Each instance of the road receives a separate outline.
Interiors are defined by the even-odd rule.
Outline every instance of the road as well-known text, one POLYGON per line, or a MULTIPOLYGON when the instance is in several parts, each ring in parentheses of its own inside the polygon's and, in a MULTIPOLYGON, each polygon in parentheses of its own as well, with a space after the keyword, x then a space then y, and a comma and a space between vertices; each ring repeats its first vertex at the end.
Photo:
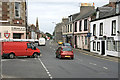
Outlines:
POLYGON ((19 57, 15 59, 3 59, 1 60, 2 66, 2 76, 3 80, 6 79, 10 78, 19 79, 17 78, 31 79, 33 80, 33 78, 36 79, 68 79, 68 78, 72 80, 78 79, 79 80, 97 80, 98 78, 101 80, 101 77, 102 78, 107 78, 102 80, 118 80, 116 79, 111 79, 114 78, 118 78, 118 64, 117 62, 105 60, 91 56, 87 55, 85 55, 78 50, 74 49, 73 51, 75 55, 75 56, 74 60, 66 59, 59 59, 55 57, 55 52, 58 46, 58 45, 51 42, 52 41, 47 41, 46 46, 36 46, 41 50, 42 56, 38 58, 33 58, 19 57))

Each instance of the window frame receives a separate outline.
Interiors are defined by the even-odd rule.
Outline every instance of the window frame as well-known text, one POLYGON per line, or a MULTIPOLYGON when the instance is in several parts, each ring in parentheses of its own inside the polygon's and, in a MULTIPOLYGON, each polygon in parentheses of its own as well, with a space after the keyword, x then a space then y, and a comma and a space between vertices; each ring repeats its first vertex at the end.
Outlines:
POLYGON ((112 34, 110 35, 115 36, 116 34, 116 20, 113 20, 112 23, 112 27, 111 31, 112 29, 112 34), (115 21, 115 32, 114 30, 114 26, 113 25, 115 21))
POLYGON ((100 31, 99 29, 100 33, 99 31, 99 36, 103 36, 103 23, 104 22, 100 23, 100 31))
POLYGON ((96 51, 96 42, 94 40, 93 45, 93 51, 96 51))
POLYGON ((96 36, 96 24, 93 24, 93 36, 96 36))
POLYGON ((80 20, 79 23, 79 31, 83 31, 81 30, 82 26, 81 28, 82 24, 82 20, 80 20))
POLYGON ((101 52, 100 51, 100 42, 97 42, 97 51, 101 52))
POLYGON ((88 22, 87 24, 88 20, 86 18, 84 21, 84 31, 85 31, 89 30, 87 28, 88 22))
POLYGON ((20 6, 20 2, 15 2, 14 7, 15 14, 15 18, 20 18, 20 6), (16 9, 16 4, 19 4, 18 7, 18 9, 16 9), (19 16, 16 16, 16 11, 18 11, 18 14, 19 16))

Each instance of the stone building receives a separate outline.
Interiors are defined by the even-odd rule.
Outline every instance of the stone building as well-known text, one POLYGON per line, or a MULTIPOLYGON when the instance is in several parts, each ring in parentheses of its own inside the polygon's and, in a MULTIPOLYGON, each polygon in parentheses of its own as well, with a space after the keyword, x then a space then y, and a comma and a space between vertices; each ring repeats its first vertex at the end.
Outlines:
POLYGON ((27 20, 27 16, 26 11, 27 13, 27 8, 26 1, 24 0, 16 0, 16 2, 11 2, 11 0, 9 0, 6 2, 3 0, 2 1, 1 3, 0 1, 0 38, 7 39, 5 38, 10 39, 26 39, 26 34, 27 20))

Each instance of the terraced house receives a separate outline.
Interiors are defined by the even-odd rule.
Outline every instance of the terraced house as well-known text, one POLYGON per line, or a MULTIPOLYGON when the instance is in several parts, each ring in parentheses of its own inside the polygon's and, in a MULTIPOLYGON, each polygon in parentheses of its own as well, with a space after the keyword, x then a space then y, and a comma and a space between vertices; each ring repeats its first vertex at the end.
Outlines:
POLYGON ((2 0, 0 3, 0 38, 9 39, 24 39, 26 38, 26 34, 27 20, 27 15, 26 11, 27 11, 26 5, 26 1, 24 0, 15 0, 15 2, 11 2, 14 0, 9 0, 5 1, 7 0, 2 0))
POLYGON ((95 8, 94 10, 95 6, 94 8, 94 2, 93 5, 90 3, 81 3, 80 12, 80 13, 76 18, 74 21, 74 43, 76 48, 85 49, 83 50, 88 50, 89 52, 90 48, 90 36, 87 35, 90 34, 90 27, 91 15, 94 14, 95 8))
POLYGON ((90 45, 91 43, 91 46, 90 51, 93 52, 97 53, 101 55, 106 55, 120 57, 120 53, 119 55, 120 51, 120 1, 116 2, 112 3, 112 2, 109 3, 112 4, 110 3, 114 4, 115 3, 115 6, 116 7, 108 6, 98 7, 96 10, 96 19, 92 20, 91 23, 91 30, 90 30, 92 34, 90 42, 91 41, 90 45))

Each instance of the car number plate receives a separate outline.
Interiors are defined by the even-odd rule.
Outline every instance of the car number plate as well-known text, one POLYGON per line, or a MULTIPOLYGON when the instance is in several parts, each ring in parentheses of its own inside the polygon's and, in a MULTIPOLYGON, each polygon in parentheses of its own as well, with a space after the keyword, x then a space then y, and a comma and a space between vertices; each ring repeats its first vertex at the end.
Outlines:
POLYGON ((71 57, 69 56, 64 56, 67 57, 71 57))

